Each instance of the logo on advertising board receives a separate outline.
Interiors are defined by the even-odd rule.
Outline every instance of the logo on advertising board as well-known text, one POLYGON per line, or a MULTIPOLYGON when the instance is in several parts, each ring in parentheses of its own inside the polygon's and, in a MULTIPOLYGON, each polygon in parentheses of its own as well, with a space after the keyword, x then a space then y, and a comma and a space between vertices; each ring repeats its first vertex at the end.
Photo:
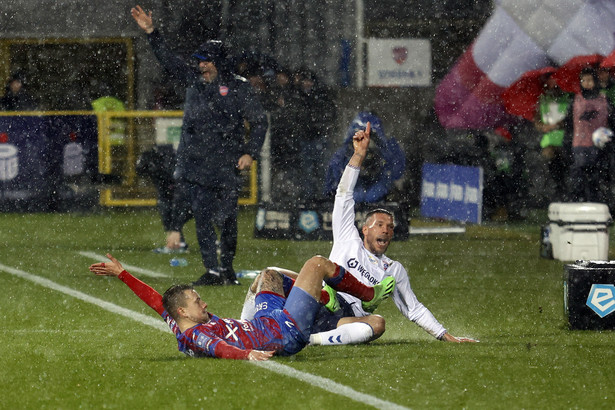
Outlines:
POLYGON ((319 219, 318 218, 318 214, 314 211, 304 211, 300 213, 299 222, 299 228, 305 232, 310 233, 314 231, 320 227, 319 219))
POLYGON ((381 87, 430 86, 432 82, 431 55, 431 45, 429 39, 405 38, 370 38, 368 42, 367 57, 367 85, 381 87))
POLYGON ((392 49, 393 58, 397 64, 401 65, 405 62, 408 56, 408 49, 405 47, 397 46, 392 49))
POLYGON ((599 316, 603 318, 611 313, 615 310, 615 285, 611 284, 592 284, 586 304, 599 316))
POLYGON ((15 178, 18 174, 19 170, 18 149, 14 144, 5 143, 0 146, 0 181, 9 181, 15 178))

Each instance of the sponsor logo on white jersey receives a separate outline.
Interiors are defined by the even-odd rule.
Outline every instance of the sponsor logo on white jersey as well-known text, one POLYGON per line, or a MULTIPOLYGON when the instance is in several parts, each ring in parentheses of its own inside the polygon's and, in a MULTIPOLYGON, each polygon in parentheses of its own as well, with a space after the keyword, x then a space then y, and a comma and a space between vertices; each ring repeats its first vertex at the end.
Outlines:
POLYGON ((363 277, 370 283, 373 285, 377 284, 380 282, 375 278, 374 278, 370 272, 362 266, 356 258, 352 258, 347 261, 347 266, 349 269, 353 269, 357 272, 363 277))

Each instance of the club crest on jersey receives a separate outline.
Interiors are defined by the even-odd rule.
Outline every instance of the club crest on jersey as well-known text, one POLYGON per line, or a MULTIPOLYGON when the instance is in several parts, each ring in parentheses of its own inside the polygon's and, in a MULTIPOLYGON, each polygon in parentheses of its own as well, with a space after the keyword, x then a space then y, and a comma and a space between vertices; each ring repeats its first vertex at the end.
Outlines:
POLYGON ((205 348, 205 347, 211 339, 202 333, 198 335, 196 342, 197 346, 202 347, 200 348, 205 348))
POLYGON ((385 271, 389 268, 390 265, 387 263, 389 262, 383 261, 383 267, 385 271))
POLYGON ((219 88, 219 92, 221 96, 226 96, 228 95, 229 89, 227 86, 222 86, 222 84, 219 88))

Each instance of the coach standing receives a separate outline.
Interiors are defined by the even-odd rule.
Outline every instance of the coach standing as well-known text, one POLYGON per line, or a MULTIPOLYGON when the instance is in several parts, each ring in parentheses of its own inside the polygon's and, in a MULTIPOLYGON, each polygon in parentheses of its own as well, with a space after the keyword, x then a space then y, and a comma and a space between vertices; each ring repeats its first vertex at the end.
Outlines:
MULTIPOLYGON (((203 263, 207 271, 192 285, 209 285, 238 284, 232 265, 237 245, 237 204, 240 185, 239 171, 249 168, 258 156, 263 143, 267 127, 267 119, 264 111, 246 79, 233 74, 228 64, 225 46, 218 40, 208 40, 192 56, 194 64, 188 64, 169 50, 159 30, 154 28, 151 11, 147 14, 139 5, 130 11, 137 24, 147 33, 148 40, 158 60, 173 78, 186 87, 183 122, 174 177, 186 187, 195 219, 197 236, 203 263), (218 261, 214 223, 220 230, 221 253, 218 261), (248 122, 250 130, 249 141, 245 141, 246 128, 244 122, 248 122)), ((167 246, 173 247, 178 242, 180 226, 174 226, 167 238, 167 246)))

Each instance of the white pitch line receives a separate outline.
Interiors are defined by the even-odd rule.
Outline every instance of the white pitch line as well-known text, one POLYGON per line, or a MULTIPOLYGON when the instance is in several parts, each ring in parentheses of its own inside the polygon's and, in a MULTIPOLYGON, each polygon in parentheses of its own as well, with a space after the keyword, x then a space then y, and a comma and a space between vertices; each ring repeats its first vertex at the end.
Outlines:
MULTIPOLYGON (((154 277, 169 277, 169 275, 159 272, 149 270, 138 267, 133 265, 129 265, 124 263, 122 263, 125 269, 133 273, 139 273, 147 276, 154 277)), ((90 258, 97 261, 105 261, 109 259, 104 255, 97 254, 93 252, 84 251, 77 252, 82 256, 90 258)))
POLYGON ((355 390, 349 387, 326 378, 297 370, 293 368, 274 361, 264 361, 262 362, 250 362, 254 364, 265 368, 276 373, 296 379, 335 394, 349 398, 360 403, 369 405, 381 409, 408 409, 408 408, 355 390))
POLYGON ((0 264, 0 270, 30 281, 40 285, 74 297, 80 300, 93 304, 111 312, 133 319, 158 329, 170 332, 170 329, 162 322, 151 317, 119 306, 68 287, 64 286, 45 278, 14 268, 0 264))
MULTIPOLYGON (((276 373, 296 379, 335 394, 346 397, 352 400, 381 409, 407 409, 406 407, 359 392, 347 386, 338 383, 326 378, 300 371, 288 366, 272 361, 263 362, 248 362, 276 373)), ((95 305, 109 311, 166 332, 170 332, 168 326, 158 319, 133 311, 73 289, 56 283, 50 280, 15 268, 0 264, 0 270, 24 279, 95 305)))

